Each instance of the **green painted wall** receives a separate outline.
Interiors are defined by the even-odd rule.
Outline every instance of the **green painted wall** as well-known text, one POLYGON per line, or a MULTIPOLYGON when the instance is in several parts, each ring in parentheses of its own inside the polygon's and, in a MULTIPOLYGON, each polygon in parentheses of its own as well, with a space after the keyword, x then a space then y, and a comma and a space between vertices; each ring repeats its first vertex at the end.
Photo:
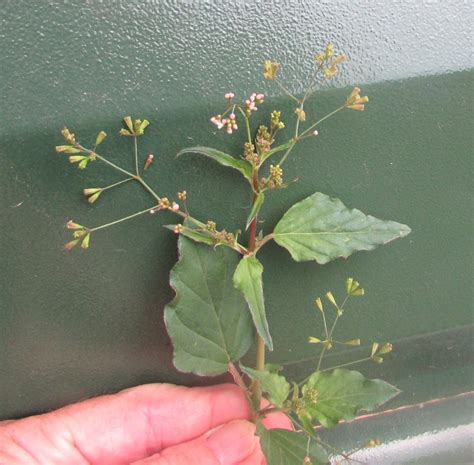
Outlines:
POLYGON ((239 97, 258 89, 271 95, 264 109, 282 108, 284 120, 291 120, 293 109, 276 89, 261 81, 260 63, 272 56, 283 64, 283 77, 295 93, 302 89, 313 52, 331 39, 351 58, 335 87, 324 91, 306 107, 310 119, 323 115, 344 100, 350 85, 360 84, 371 99, 366 113, 346 112, 322 125, 319 138, 300 144, 286 170, 287 180, 299 176, 298 184, 273 195, 263 211, 264 229, 268 232, 287 207, 318 189, 372 215, 409 224, 414 231, 407 239, 324 266, 293 263, 286 251, 272 244, 263 252, 269 319, 277 349, 270 359, 287 362, 289 370, 300 377, 315 364, 313 348, 303 343, 309 334, 316 335, 321 324, 311 305, 314 298, 329 289, 341 292, 344 279, 352 275, 363 283, 368 297, 352 304, 341 326, 341 336, 394 341, 398 349, 384 367, 373 371, 374 376, 385 376, 405 389, 394 405, 402 405, 467 391, 472 384, 470 332, 472 321, 472 77, 470 58, 469 6, 467 2, 239 2, 231 7, 223 2, 54 2, 6 2, 0 13, 1 72, 0 149, 0 259, 0 418, 14 417, 49 409, 86 397, 153 380, 187 383, 212 382, 177 373, 171 366, 171 347, 162 323, 162 309, 173 295, 167 285, 167 275, 176 258, 175 237, 160 226, 171 219, 147 216, 94 236, 89 253, 62 251, 62 244, 70 238, 62 227, 69 218, 93 226, 149 206, 151 200, 136 186, 128 185, 90 206, 80 197, 81 188, 114 182, 115 174, 99 164, 81 173, 53 151, 61 141, 59 130, 65 124, 84 142, 91 142, 101 128, 110 134, 102 153, 131 166, 131 146, 116 134, 126 113, 149 118, 153 123, 139 148, 143 156, 152 150, 157 162, 147 176, 160 193, 172 196, 178 190, 187 189, 191 208, 197 218, 211 216, 227 229, 242 227, 247 211, 234 205, 248 205, 250 200, 243 182, 225 169, 200 158, 174 158, 178 149, 191 145, 211 145, 238 154, 243 134, 230 138, 214 131, 207 119, 221 109, 223 91, 234 90, 239 97))

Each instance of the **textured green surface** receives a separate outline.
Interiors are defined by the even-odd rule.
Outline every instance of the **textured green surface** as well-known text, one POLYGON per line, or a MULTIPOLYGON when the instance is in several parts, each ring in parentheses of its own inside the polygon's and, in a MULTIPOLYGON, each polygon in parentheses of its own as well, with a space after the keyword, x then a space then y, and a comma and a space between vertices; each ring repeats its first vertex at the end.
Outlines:
MULTIPOLYGON (((341 324, 340 337, 395 341, 395 350, 382 367, 372 368, 369 376, 384 378, 404 390, 391 405, 403 405, 467 391, 472 385, 470 332, 465 328, 472 323, 472 104, 472 71, 451 72, 469 67, 469 3, 463 2, 424 3, 315 2, 225 5, 200 3, 185 8, 172 1, 136 5, 104 2, 5 2, 1 9, 0 218, 0 418, 13 417, 54 408, 75 400, 150 381, 204 382, 175 372, 171 363, 171 346, 163 325, 163 308, 173 295, 166 281, 177 256, 175 235, 160 226, 172 222, 172 217, 147 216, 95 235, 88 253, 61 251, 69 236, 62 227, 69 218, 93 226, 149 206, 151 200, 134 184, 104 195, 91 207, 80 197, 81 188, 105 185, 117 179, 114 173, 98 165, 80 173, 52 148, 62 142, 58 130, 66 123, 84 143, 91 143, 100 128, 110 133, 102 153, 132 168, 131 141, 118 139, 119 120, 127 114, 153 121, 139 151, 143 157, 152 150, 156 161, 146 178, 166 196, 186 188, 193 213, 204 221, 209 216, 227 229, 244 228, 249 210, 234 206, 251 204, 242 176, 203 157, 174 157, 183 146, 210 145, 238 156, 243 132, 229 138, 209 124, 208 118, 222 110, 222 93, 233 89, 240 98, 252 91, 271 90, 275 98, 257 113, 281 107, 284 121, 290 120, 294 109, 260 78, 260 62, 273 56, 284 65, 284 77, 295 92, 303 87, 297 67, 307 70, 311 52, 330 38, 352 59, 337 84, 342 85, 421 76, 362 86, 370 101, 366 113, 346 112, 320 127, 320 136, 297 147, 285 169, 286 179, 300 178, 290 189, 269 194, 262 212, 262 227, 269 232, 289 206, 318 190, 376 217, 389 218, 409 225, 413 231, 409 237, 369 253, 362 252, 322 267, 312 263, 294 263, 286 251, 272 243, 262 253, 267 314, 276 350, 270 359, 288 363, 297 378, 315 368, 314 347, 303 342, 321 329, 311 301, 329 289, 342 294, 345 277, 354 276, 367 290, 366 298, 352 302, 341 324), (233 48, 225 38, 234 37, 233 48)), ((343 101, 349 89, 328 90, 307 105, 308 119, 320 117, 343 101)), ((401 421, 399 429, 386 431, 393 438, 410 423, 401 421)), ((432 419, 442 424, 444 415, 432 419)))

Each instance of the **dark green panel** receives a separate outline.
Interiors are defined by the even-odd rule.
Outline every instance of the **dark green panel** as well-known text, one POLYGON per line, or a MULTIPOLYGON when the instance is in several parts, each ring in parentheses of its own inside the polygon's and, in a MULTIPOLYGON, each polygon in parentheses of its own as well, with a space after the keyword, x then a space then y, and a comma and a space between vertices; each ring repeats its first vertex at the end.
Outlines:
MULTIPOLYGON (((335 88, 324 91, 307 106, 308 119, 320 117, 344 100, 352 84, 361 84, 370 98, 366 113, 348 111, 322 125, 318 138, 301 143, 285 168, 286 179, 300 178, 288 190, 272 193, 264 207, 261 226, 268 232, 291 204, 319 190, 377 217, 409 224, 413 230, 411 236, 370 253, 361 253, 325 266, 292 262, 288 253, 273 243, 261 253, 269 320, 276 348, 271 360, 287 362, 290 373, 301 378, 315 363, 314 347, 304 343, 309 335, 319 335, 321 324, 311 302, 329 289, 339 294, 348 275, 360 280, 368 293, 364 299, 354 300, 341 323, 340 339, 361 337, 364 342, 392 340, 396 349, 383 366, 368 368, 371 376, 388 378, 404 390, 392 405, 401 406, 464 392, 472 387, 471 333, 472 315, 472 71, 456 71, 469 67, 467 21, 470 12, 466 2, 446 2, 414 7, 412 2, 369 6, 361 2, 239 3, 233 7, 203 2, 121 3, 47 1, 33 7, 31 2, 6 2, 1 13, 0 207, 1 221, 0 256, 0 419, 51 409, 72 401, 144 382, 165 381, 191 384, 211 382, 175 372, 171 363, 171 346, 163 325, 162 310, 173 295, 166 282, 176 256, 175 236, 160 226, 173 219, 156 214, 95 234, 88 252, 61 250, 70 235, 62 228, 70 217, 91 227, 152 205, 146 194, 133 184, 106 194, 92 207, 81 198, 81 188, 102 186, 121 178, 99 163, 81 173, 53 150, 61 141, 59 130, 65 123, 85 143, 91 143, 101 128, 111 135, 103 145, 103 154, 122 164, 132 166, 131 142, 118 137, 121 117, 130 114, 153 121, 140 147, 142 158, 152 150, 157 161, 146 177, 159 193, 173 197, 178 190, 187 189, 190 207, 196 218, 211 218, 227 229, 243 227, 250 199, 245 183, 230 171, 197 156, 174 158, 178 150, 189 145, 211 145, 239 155, 244 133, 229 137, 215 131, 207 119, 222 110, 223 91, 234 90, 240 98, 260 88, 274 96, 256 116, 255 123, 272 109, 281 108, 284 121, 291 122, 294 108, 276 90, 260 79, 260 62, 272 55, 284 65, 283 74, 292 90, 302 90, 299 68, 307 72, 311 53, 332 38, 351 58, 335 88), (456 30, 457 41, 443 41, 456 30), (352 20, 358 9, 359 21, 352 20)), ((341 363, 340 355, 334 355, 326 363, 341 363)))

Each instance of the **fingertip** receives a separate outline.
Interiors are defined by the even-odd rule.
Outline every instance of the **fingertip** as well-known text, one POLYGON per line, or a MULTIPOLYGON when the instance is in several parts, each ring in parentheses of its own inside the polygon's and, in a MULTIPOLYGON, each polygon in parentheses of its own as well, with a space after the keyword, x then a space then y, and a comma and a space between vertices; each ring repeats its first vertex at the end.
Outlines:
POLYGON ((252 456, 259 447, 259 441, 255 434, 255 425, 247 421, 238 420, 227 424, 214 430, 206 439, 208 448, 211 450, 221 465, 235 465, 239 464, 250 456, 252 456))

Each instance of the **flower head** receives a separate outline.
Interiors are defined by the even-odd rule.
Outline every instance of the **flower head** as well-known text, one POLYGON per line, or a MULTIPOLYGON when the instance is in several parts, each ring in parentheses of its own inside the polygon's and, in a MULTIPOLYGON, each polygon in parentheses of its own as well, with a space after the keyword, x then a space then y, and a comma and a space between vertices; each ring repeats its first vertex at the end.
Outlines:
POLYGON ((361 97, 360 94, 360 89, 356 86, 352 91, 351 93, 346 100, 345 106, 348 108, 360 111, 362 111, 365 109, 365 105, 369 100, 367 96, 361 97))
POLYGON ((263 71, 264 79, 269 80, 274 80, 276 77, 279 70, 280 66, 277 62, 273 62, 270 60, 266 60, 263 65, 263 71))

